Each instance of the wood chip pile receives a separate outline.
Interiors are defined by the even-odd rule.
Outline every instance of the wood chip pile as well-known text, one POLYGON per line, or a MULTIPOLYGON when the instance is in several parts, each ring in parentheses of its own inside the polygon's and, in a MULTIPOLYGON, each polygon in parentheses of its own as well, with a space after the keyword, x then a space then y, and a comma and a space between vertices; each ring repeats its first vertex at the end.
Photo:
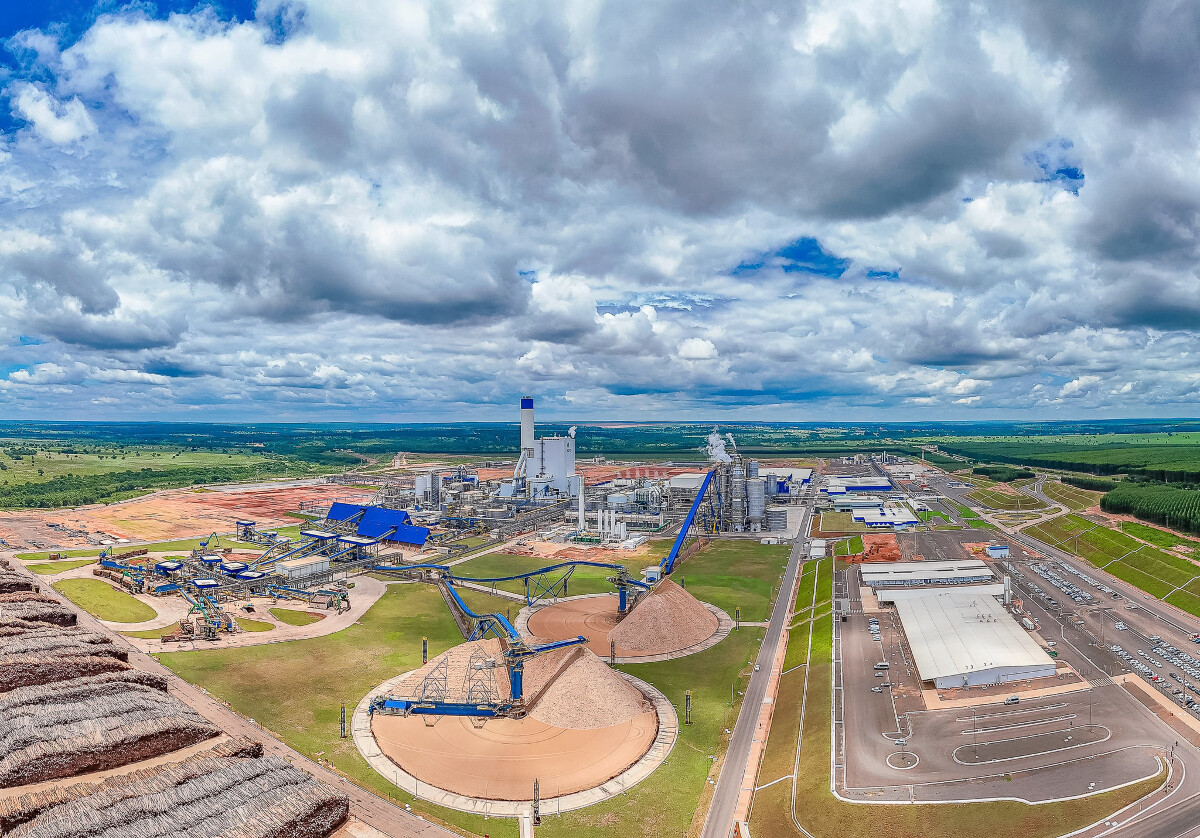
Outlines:
POLYGON ((132 670, 19 688, 0 696, 0 717, 6 721, 0 732, 0 787, 8 787, 77 775, 83 772, 110 769, 166 754, 221 734, 216 726, 166 693, 166 678, 132 670))
MULTIPOLYGON (((593 653, 582 647, 572 647, 541 654, 527 661, 524 668, 523 693, 528 703, 527 716, 552 726, 574 729, 592 729, 619 724, 653 708, 640 692, 593 653)), ((494 639, 459 644, 410 674, 391 693, 397 697, 422 698, 422 687, 445 665, 444 682, 447 688, 444 700, 461 702, 467 700, 473 661, 489 658, 496 662, 496 667, 484 670, 488 678, 494 678, 496 693, 502 700, 510 696, 510 685, 500 642, 494 639)))
POLYGON ((650 712, 654 709, 640 691, 589 650, 580 648, 580 653, 548 686, 529 712, 529 717, 555 727, 584 730, 607 727, 623 723, 643 713, 650 712))
POLYGON ((634 652, 659 653, 665 650, 680 650, 701 642, 715 633, 720 625, 717 617, 687 591, 668 578, 658 583, 650 593, 641 597, 629 614, 609 634, 610 641, 614 641, 618 648, 634 652))
POLYGON ((164 838, 181 835, 204 838, 323 838, 345 821, 349 810, 348 799, 278 757, 227 755, 216 748, 185 761, 152 767, 62 794, 28 795, 14 802, 10 811, 0 810, 5 835, 14 838, 164 838))
POLYGON ((6 602, 0 605, 0 611, 6 619, 16 619, 31 622, 46 623, 61 626, 75 626, 77 619, 75 612, 58 602, 39 599, 14 602, 6 602))

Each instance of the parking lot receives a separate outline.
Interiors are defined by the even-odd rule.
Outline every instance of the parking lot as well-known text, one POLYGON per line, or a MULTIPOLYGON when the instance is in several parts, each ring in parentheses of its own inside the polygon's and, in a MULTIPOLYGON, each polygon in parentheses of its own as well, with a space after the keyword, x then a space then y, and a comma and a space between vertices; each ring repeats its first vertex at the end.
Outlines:
MULTIPOLYGON (((851 594, 851 611, 846 622, 835 622, 835 758, 842 793, 863 799, 985 799, 991 797, 1017 797, 1032 801, 1098 791, 1152 775, 1159 769, 1152 749, 1142 746, 1170 744, 1174 733, 1118 685, 1082 685, 1078 691, 1004 704, 1013 691, 997 685, 973 708, 924 710, 917 672, 894 610, 864 613, 858 597, 851 594), (1077 762, 1086 766, 1086 771, 1066 770, 1077 762)), ((838 587, 848 592, 857 590, 857 569, 841 570, 838 587)), ((1087 666, 1085 657, 1071 655, 1087 666)))

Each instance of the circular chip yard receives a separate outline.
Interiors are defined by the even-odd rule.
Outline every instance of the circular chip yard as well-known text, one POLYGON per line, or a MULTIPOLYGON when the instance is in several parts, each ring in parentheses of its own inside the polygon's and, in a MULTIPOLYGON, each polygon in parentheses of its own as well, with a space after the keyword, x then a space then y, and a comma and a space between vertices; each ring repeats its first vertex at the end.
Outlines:
POLYGON ((564 812, 611 798, 648 776, 668 755, 679 730, 672 704, 650 685, 613 670, 583 646, 553 651, 528 660, 525 665, 526 714, 520 718, 473 719, 467 717, 369 714, 370 701, 379 695, 415 696, 439 677, 448 689, 447 700, 458 701, 465 681, 474 681, 471 694, 479 696, 481 672, 487 672, 487 689, 494 700, 508 697, 508 673, 500 644, 495 639, 460 644, 419 669, 382 684, 360 703, 353 720, 354 741, 373 768, 399 787, 431 802, 461 810, 505 816, 519 815, 533 797, 534 780, 539 780, 542 802, 564 812), (496 665, 478 666, 485 656, 496 665))
POLYGON ((518 616, 517 628, 541 643, 581 636, 588 638, 587 648, 606 660, 614 649, 618 662, 627 663, 670 659, 695 653, 711 647, 728 635, 733 621, 720 609, 699 600, 667 578, 656 585, 652 591, 640 597, 626 616, 618 612, 619 599, 615 594, 594 595, 568 598, 534 609, 525 608, 518 616))

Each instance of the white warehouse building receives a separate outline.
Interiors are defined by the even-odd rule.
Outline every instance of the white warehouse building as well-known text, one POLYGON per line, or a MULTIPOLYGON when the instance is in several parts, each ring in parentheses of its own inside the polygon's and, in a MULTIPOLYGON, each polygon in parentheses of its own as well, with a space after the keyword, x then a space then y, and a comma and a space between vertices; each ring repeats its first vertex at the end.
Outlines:
POLYGON ((921 680, 931 682, 939 689, 996 684, 1053 676, 1056 670, 1055 664, 1045 651, 1016 621, 993 596, 967 589, 954 590, 930 590, 923 597, 914 591, 911 595, 897 598, 895 604, 921 680))

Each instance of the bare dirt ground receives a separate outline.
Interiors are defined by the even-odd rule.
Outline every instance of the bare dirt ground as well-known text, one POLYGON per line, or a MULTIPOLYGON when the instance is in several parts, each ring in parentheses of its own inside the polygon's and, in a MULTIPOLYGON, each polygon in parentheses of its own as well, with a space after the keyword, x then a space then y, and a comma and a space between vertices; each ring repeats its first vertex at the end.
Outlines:
POLYGON ((366 501, 368 495, 336 485, 270 487, 261 485, 215 491, 204 489, 186 489, 170 490, 118 503, 81 507, 69 510, 0 512, 0 536, 10 549, 90 547, 88 536, 143 542, 171 540, 233 531, 236 519, 254 520, 264 528, 298 523, 299 519, 289 517, 287 513, 296 511, 301 503, 346 500, 366 501))
POLYGON ((632 765, 647 752, 657 733, 657 716, 652 710, 616 725, 582 730, 556 727, 532 718, 490 720, 477 730, 468 718, 442 717, 432 726, 421 716, 402 717, 376 714, 372 722, 373 733, 383 753, 407 772, 436 787, 477 798, 504 800, 530 800, 535 779, 540 779, 543 797, 554 797, 600 786, 632 765))

